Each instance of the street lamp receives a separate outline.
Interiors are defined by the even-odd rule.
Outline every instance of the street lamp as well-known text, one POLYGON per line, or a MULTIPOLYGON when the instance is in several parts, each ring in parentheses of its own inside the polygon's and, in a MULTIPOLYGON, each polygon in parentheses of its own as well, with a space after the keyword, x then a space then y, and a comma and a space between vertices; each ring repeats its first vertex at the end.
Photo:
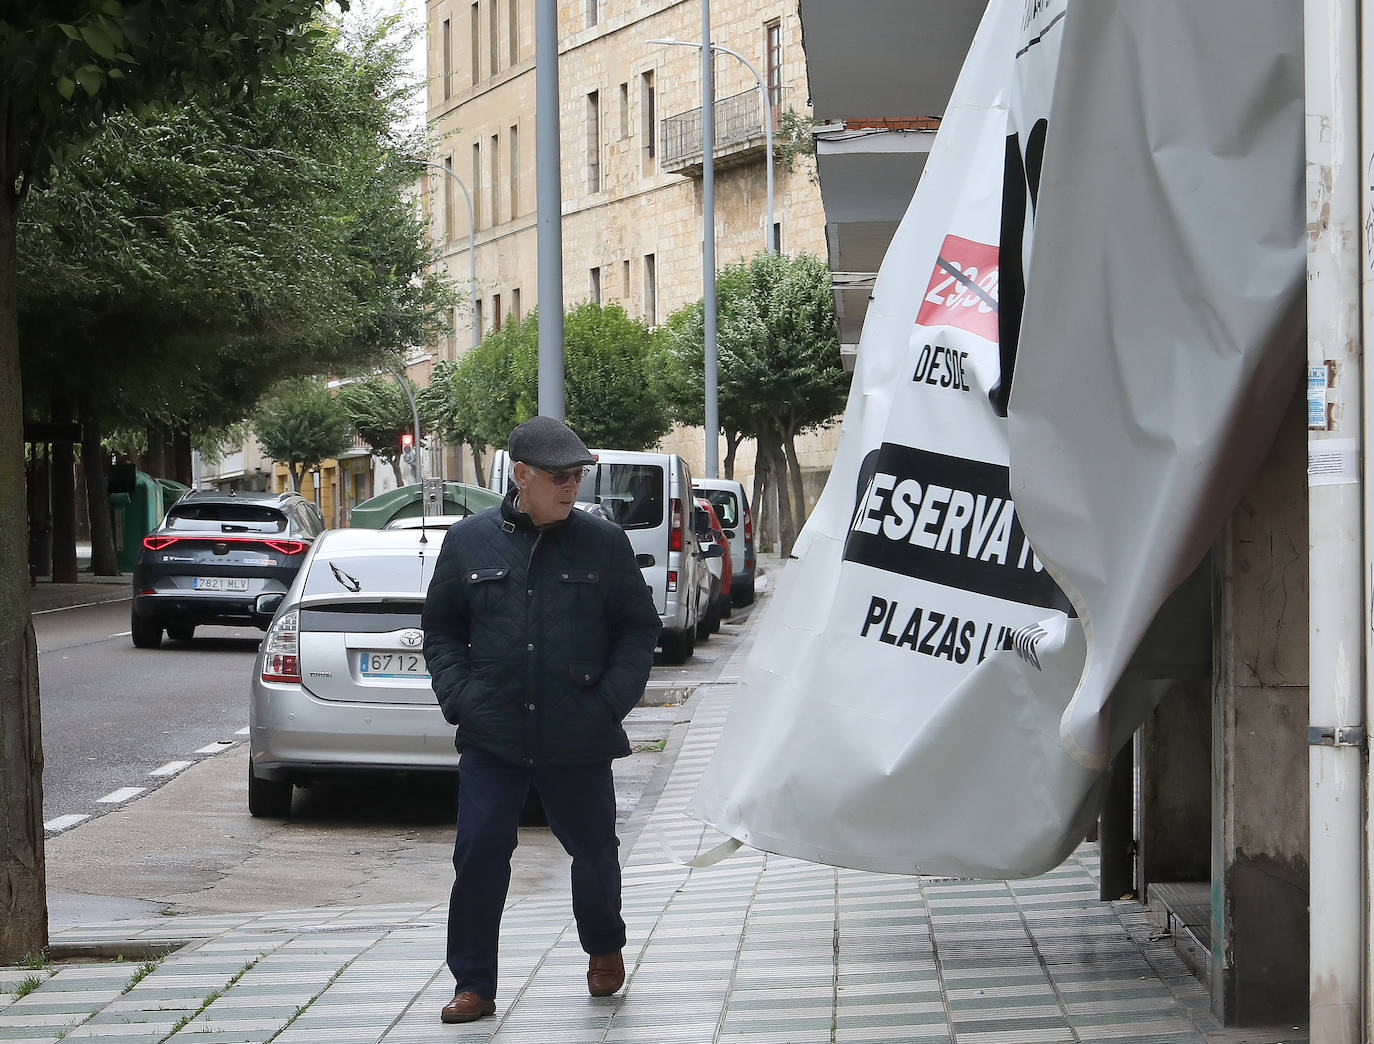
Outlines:
POLYGON ((477 284, 475 260, 475 225, 473 205, 468 189, 464 183, 449 166, 431 161, 414 159, 409 162, 430 167, 445 173, 455 181, 461 190, 466 203, 469 219, 469 230, 468 234, 470 269, 472 346, 476 347, 480 340, 480 332, 478 324, 477 284))
MULTIPOLYGON (((770 253, 776 250, 774 239, 774 154, 770 102, 764 79, 755 66, 739 52, 725 46, 713 43, 712 50, 730 55, 740 60, 753 75, 758 83, 762 104, 762 120, 765 136, 766 161, 767 209, 765 236, 765 248, 770 253)), ((699 48, 703 45, 695 41, 685 41, 670 37, 650 40, 650 44, 692 47, 699 48)))

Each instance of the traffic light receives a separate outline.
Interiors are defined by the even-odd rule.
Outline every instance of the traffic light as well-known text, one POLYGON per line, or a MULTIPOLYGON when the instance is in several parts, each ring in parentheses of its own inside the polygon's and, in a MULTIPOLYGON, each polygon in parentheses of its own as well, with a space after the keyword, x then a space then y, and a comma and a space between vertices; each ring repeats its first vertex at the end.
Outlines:
POLYGON ((408 463, 413 460, 414 452, 413 444, 414 440, 413 434, 409 432, 403 432, 400 437, 401 450, 402 458, 408 463))

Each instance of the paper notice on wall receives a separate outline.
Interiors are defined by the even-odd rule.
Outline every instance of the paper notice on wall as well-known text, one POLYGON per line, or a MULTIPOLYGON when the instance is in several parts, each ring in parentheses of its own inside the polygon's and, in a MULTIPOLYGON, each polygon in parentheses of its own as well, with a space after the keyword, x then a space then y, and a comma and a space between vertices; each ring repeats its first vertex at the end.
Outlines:
POLYGON ((1360 470, 1360 447, 1358 439, 1326 439, 1309 443, 1308 455, 1308 486, 1352 484, 1358 482, 1360 470))
POLYGON ((1105 759, 1149 708, 1110 705, 1111 686, 1168 590, 1195 562, 1272 433, 1280 387, 1290 395, 1299 362, 1252 359, 1282 341, 1281 323, 1302 289, 1301 196, 1294 195, 1292 229, 1272 172, 1301 161, 1301 25, 1280 2, 1148 5, 990 0, 915 195, 882 263, 865 324, 840 446, 829 479, 770 604, 715 756, 691 805, 691 812, 754 847, 838 865, 892 872, 1004 877, 1039 873, 1063 860, 1095 819, 1105 759), (1297 104, 1292 136, 1258 114, 1286 117, 1297 104), (1112 381, 1154 366, 1139 388, 1112 381), (1254 148, 1259 173, 1230 161, 1254 148))

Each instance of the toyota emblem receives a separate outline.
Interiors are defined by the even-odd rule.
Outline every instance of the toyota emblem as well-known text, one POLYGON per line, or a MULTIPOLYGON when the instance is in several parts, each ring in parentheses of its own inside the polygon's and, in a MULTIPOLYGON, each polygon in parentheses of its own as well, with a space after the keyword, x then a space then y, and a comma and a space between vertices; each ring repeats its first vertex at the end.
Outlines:
POLYGON ((400 644, 405 647, 410 648, 417 648, 423 645, 423 632, 416 630, 410 630, 402 633, 399 638, 400 644))

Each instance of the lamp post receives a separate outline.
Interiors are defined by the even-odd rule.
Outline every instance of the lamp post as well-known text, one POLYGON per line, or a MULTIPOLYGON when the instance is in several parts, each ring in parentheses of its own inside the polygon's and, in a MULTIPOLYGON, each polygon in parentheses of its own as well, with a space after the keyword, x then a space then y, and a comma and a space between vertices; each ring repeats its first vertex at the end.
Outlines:
MULTIPOLYGON (((712 50, 730 55, 741 61, 755 78, 759 86, 762 103, 762 121, 765 135, 767 203, 765 238, 765 249, 770 253, 776 250, 774 239, 774 155, 771 112, 767 90, 764 79, 755 66, 739 52, 725 46, 712 43, 712 50)), ((697 48, 702 46, 700 42, 679 40, 675 38, 661 38, 647 41, 651 44, 692 47, 697 48)))
POLYGON ((430 161, 417 159, 410 162, 438 170, 446 174, 454 180, 461 190, 467 207, 469 223, 470 299, 472 338, 472 346, 476 347, 480 340, 480 332, 477 319, 477 284, 475 260, 475 225, 473 205, 468 189, 464 183, 449 166, 430 161))
POLYGON ((559 61, 558 44, 559 0, 535 0, 535 38, 537 261, 537 286, 539 310, 538 339, 538 413, 561 421, 565 420, 566 379, 564 337, 559 61))

